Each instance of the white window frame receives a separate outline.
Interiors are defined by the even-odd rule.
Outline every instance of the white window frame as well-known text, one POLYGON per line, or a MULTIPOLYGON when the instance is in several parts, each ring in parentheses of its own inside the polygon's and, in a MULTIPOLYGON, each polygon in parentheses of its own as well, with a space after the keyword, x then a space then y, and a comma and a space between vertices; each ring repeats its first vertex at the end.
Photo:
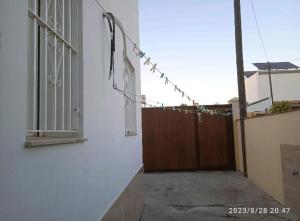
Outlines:
POLYGON ((125 57, 124 60, 125 67, 124 72, 124 79, 125 103, 124 107, 125 115, 125 135, 128 136, 132 136, 137 135, 136 116, 137 105, 136 86, 136 74, 135 70, 133 66, 127 57, 125 57))
POLYGON ((82 117, 80 113, 82 112, 82 65, 81 46, 82 38, 80 34, 82 29, 82 23, 81 0, 28 0, 28 75, 27 108, 27 137, 82 137, 82 117))

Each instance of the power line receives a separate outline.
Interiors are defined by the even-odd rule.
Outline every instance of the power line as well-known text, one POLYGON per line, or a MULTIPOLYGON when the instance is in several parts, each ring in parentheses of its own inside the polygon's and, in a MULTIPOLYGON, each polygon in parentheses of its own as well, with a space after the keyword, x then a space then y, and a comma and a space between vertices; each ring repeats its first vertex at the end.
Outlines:
MULTIPOLYGON (((108 12, 105 8, 102 2, 99 1, 101 0, 95 0, 95 1, 100 8, 106 13, 108 12)), ((133 41, 131 37, 125 32, 124 33, 125 35, 128 40, 134 45, 136 45, 135 41, 133 41)))
POLYGON ((107 12, 104 6, 102 5, 104 4, 97 0, 94 1, 99 5, 97 6, 100 6, 104 12, 107 12))
POLYGON ((258 20, 255 10, 253 2, 253 0, 250 0, 252 9, 256 24, 257 29, 260 39, 261 44, 264 52, 265 57, 267 62, 269 62, 267 51, 265 46, 261 31, 258 20))
MULTIPOLYGON (((260 39, 260 40, 264 53, 267 63, 269 62, 269 59, 265 44, 263 39, 261 30, 259 24, 257 16, 254 5, 253 0, 250 0, 252 9, 256 24, 257 29, 260 39)), ((288 62, 297 61, 295 60, 300 60, 300 57, 296 58, 295 58, 288 61, 288 62)))
POLYGON ((267 64, 268 64, 268 75, 269 81, 270 93, 272 104, 272 106, 274 101, 273 92, 272 83, 271 72, 271 68, 270 66, 267 52, 262 35, 259 25, 257 17, 254 6, 253 1, 254 0, 250 0, 256 24, 256 25, 259 35, 261 43, 263 49, 267 64))

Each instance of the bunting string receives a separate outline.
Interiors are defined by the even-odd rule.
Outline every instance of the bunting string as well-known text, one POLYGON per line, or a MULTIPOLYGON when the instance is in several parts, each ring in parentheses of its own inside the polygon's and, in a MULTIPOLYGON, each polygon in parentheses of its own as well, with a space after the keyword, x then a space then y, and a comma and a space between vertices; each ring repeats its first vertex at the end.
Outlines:
MULTIPOLYGON (((125 37, 133 46, 133 51, 139 59, 144 59, 143 64, 150 67, 149 71, 153 73, 153 74, 157 73, 159 75, 160 79, 164 80, 165 85, 169 85, 174 88, 174 92, 178 92, 181 97, 187 100, 192 103, 192 106, 197 108, 192 110, 187 108, 189 106, 173 107, 172 106, 171 110, 180 112, 184 112, 186 114, 197 114, 200 122, 201 122, 201 114, 206 113, 212 115, 220 115, 227 116, 232 114, 231 109, 222 109, 218 110, 216 109, 212 110, 207 108, 203 105, 197 105, 199 104, 196 100, 191 98, 185 91, 178 87, 178 85, 171 81, 167 75, 159 69, 157 63, 153 63, 150 56, 147 56, 145 52, 143 52, 126 32, 126 31, 122 30, 122 32, 125 37)), ((118 88, 117 84, 113 80, 113 86, 112 84, 113 89, 120 93, 126 97, 132 102, 141 104, 145 107, 159 107, 165 109, 170 109, 169 107, 165 107, 163 103, 144 98, 143 95, 130 94, 123 89, 118 88)), ((104 14, 110 13, 110 17, 104 16, 109 19, 111 18, 115 23, 114 18, 119 21, 113 14, 108 12, 103 5, 103 3, 98 0, 95 0, 98 6, 103 10, 104 14)), ((115 48, 115 36, 113 36, 112 40, 112 51, 114 52, 115 48)), ((113 75, 114 77, 113 67, 110 67, 110 76, 113 75)), ((113 60, 114 53, 113 52, 111 58, 113 60)), ((114 29, 110 31, 114 33, 114 29)), ((123 50, 127 50, 126 48, 123 50)))
POLYGON ((172 82, 166 74, 159 69, 157 63, 153 63, 151 60, 151 57, 146 55, 145 51, 144 53, 134 42, 133 46, 133 50, 138 58, 146 60, 142 63, 145 64, 143 65, 150 66, 150 72, 154 73, 158 73, 161 79, 163 79, 166 85, 171 85, 174 89, 175 92, 179 92, 179 93, 181 97, 186 99, 190 102, 191 102, 194 107, 197 103, 197 102, 188 95, 173 82, 172 82))

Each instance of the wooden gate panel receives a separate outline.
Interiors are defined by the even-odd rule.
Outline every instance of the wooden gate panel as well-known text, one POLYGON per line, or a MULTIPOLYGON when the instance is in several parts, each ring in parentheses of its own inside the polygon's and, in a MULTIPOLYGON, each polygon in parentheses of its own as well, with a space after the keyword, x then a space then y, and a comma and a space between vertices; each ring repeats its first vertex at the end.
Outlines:
MULTIPOLYGON (((171 171, 194 170, 235 170, 234 150, 233 127, 232 116, 202 114, 201 119, 201 123, 199 123, 197 114, 188 113, 173 111, 172 108, 143 108, 142 113, 143 145, 143 156, 145 171, 171 171)), ((218 108, 227 109, 232 107, 229 105, 209 106, 213 109, 218 108)), ((196 107, 183 107, 193 109, 196 107)))
POLYGON ((197 168, 197 155, 195 127, 195 116, 191 114, 187 114, 171 111, 173 110, 165 110, 157 108, 158 109, 143 109, 142 114, 143 136, 143 155, 145 171, 167 171, 190 170, 197 168))
POLYGON ((234 169, 232 166, 232 153, 231 149, 233 149, 233 134, 229 131, 233 131, 230 127, 230 123, 232 120, 232 118, 228 116, 202 114, 202 121, 199 127, 199 144, 198 148, 199 158, 199 169, 204 170, 219 170, 234 169))

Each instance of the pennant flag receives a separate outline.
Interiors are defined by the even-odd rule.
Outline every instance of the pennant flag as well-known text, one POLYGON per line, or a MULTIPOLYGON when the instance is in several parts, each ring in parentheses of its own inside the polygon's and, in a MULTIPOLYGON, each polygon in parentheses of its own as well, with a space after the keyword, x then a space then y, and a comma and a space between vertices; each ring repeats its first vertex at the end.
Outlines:
POLYGON ((201 117, 201 113, 197 113, 198 117, 198 123, 201 123, 202 122, 201 117))
POLYGON ((150 63, 151 58, 150 57, 148 58, 147 59, 144 63, 144 65, 149 65, 150 63))
POLYGON ((165 84, 168 84, 168 78, 166 76, 165 80, 165 84))
POLYGON ((150 70, 151 72, 155 73, 157 65, 158 64, 154 64, 150 70))
POLYGON ((145 55, 145 53, 141 51, 140 50, 137 54, 137 55, 139 58, 143 58, 145 55))

